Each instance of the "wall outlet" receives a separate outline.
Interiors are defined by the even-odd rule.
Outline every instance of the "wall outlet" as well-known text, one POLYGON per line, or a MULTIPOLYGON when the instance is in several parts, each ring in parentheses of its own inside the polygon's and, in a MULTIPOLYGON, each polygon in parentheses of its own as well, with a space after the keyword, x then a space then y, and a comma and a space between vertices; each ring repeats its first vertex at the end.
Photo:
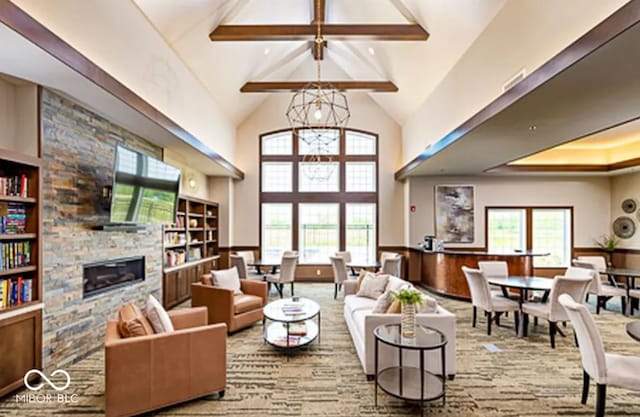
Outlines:
POLYGON ((321 270, 319 269, 316 270, 316 275, 319 276, 321 275, 321 270))

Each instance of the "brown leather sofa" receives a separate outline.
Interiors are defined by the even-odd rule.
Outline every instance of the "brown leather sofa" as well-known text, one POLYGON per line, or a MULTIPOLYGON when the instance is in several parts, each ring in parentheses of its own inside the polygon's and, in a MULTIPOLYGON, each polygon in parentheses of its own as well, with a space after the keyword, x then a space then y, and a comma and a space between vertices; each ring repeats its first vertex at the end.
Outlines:
MULTIPOLYGON (((242 295, 234 295, 232 290, 217 287, 201 283, 193 283, 191 305, 207 307, 209 324, 220 323, 226 323, 228 331, 231 333, 249 326, 263 319, 263 308, 267 303, 267 283, 248 279, 240 279, 242 295)), ((210 274, 202 275, 202 282, 209 282, 210 274)))
POLYGON ((107 417, 122 417, 134 415, 215 393, 223 397, 226 384, 226 346, 227 330, 225 324, 207 325, 207 308, 176 309, 168 312, 174 327, 174 332, 126 338, 121 338, 118 329, 118 321, 108 321, 105 344, 105 413, 107 417))

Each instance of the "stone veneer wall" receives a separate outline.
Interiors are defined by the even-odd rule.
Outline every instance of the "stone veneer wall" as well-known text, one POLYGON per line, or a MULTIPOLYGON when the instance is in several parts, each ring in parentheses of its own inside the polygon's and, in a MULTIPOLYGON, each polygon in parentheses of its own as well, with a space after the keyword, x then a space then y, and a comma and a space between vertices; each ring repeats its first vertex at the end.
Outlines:
POLYGON ((161 159, 162 149, 71 101, 49 90, 44 90, 41 101, 43 173, 42 195, 43 215, 43 286, 44 290, 43 357, 45 369, 54 369, 81 359, 102 346, 107 319, 115 317, 119 306, 130 301, 141 307, 149 293, 161 300, 162 258, 161 225, 147 226, 146 230, 136 233, 92 231, 91 226, 109 221, 109 214, 100 204, 101 188, 112 183, 115 147, 117 143, 161 159), (83 264, 128 256, 146 256, 146 280, 140 283, 120 288, 83 300, 83 264))

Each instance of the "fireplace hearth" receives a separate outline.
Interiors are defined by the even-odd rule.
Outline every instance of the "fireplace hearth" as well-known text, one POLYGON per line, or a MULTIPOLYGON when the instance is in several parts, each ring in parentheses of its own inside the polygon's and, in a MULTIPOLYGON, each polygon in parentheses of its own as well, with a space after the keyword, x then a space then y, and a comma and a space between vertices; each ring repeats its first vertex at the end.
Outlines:
POLYGON ((128 258, 121 258, 83 265, 83 298, 92 297, 113 289, 144 281, 145 277, 145 257, 130 257, 128 258))

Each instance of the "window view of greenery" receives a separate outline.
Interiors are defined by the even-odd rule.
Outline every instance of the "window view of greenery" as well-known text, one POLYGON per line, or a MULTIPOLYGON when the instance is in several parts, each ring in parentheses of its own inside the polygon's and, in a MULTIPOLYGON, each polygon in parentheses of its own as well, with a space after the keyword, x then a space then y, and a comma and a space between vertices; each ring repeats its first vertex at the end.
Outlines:
POLYGON ((145 189, 141 187, 119 183, 116 183, 113 191, 113 201, 111 211, 111 222, 157 223, 164 224, 169 224, 174 222, 175 205, 176 194, 172 192, 150 189, 145 189))
POLYGON ((300 263, 327 263, 329 257, 339 250, 339 204, 300 204, 299 208, 300 216, 299 236, 300 246, 300 263))
POLYGON ((516 250, 525 250, 526 246, 525 209, 490 209, 488 213, 488 234, 487 238, 489 251, 499 253, 512 253, 516 250))
POLYGON ((375 245, 376 229, 375 231, 376 208, 376 204, 346 204, 346 250, 351 252, 353 262, 365 264, 372 264, 376 261, 375 245))
POLYGON ((570 210, 566 209, 533 209, 532 214, 533 230, 532 234, 533 246, 533 250, 537 252, 550 252, 549 256, 534 257, 534 267, 566 267, 570 266, 571 254, 570 210))
POLYGON ((263 250, 262 257, 266 260, 272 261, 280 259, 282 253, 287 250, 291 250, 292 242, 292 204, 262 204, 262 246, 263 250))

